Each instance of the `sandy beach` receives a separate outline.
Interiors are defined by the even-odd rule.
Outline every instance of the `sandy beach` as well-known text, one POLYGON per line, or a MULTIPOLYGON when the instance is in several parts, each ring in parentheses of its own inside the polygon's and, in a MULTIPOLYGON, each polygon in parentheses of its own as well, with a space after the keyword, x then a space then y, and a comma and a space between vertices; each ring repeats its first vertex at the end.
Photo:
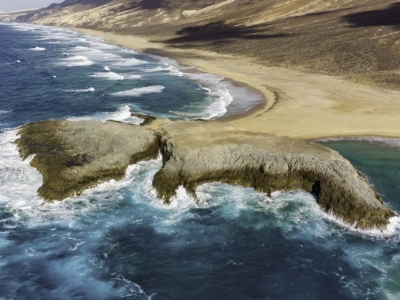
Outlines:
POLYGON ((248 114, 226 122, 250 131, 259 132, 306 139, 329 137, 366 136, 400 137, 400 91, 391 90, 378 87, 362 85, 337 77, 310 73, 306 71, 302 71, 266 66, 246 58, 220 54, 207 51, 192 49, 182 49, 155 42, 143 37, 121 35, 93 30, 74 29, 82 33, 104 38, 106 41, 143 52, 169 57, 181 63, 195 66, 199 71, 216 74, 244 83, 261 92, 268 100, 266 105, 258 110, 253 110, 248 114))

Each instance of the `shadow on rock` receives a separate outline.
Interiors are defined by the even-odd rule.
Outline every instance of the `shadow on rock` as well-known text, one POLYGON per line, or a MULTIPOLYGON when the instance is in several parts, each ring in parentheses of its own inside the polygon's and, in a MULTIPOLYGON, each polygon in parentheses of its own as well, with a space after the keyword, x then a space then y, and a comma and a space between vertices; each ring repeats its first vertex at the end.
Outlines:
POLYGON ((171 44, 176 44, 192 42, 193 43, 199 43, 210 42, 217 43, 223 40, 224 41, 231 39, 256 40, 285 37, 289 35, 285 34, 277 33, 267 33, 268 25, 263 24, 259 25, 248 26, 233 24, 228 24, 222 21, 205 24, 207 25, 192 26, 184 28, 176 32, 177 37, 167 40, 166 43, 171 44))

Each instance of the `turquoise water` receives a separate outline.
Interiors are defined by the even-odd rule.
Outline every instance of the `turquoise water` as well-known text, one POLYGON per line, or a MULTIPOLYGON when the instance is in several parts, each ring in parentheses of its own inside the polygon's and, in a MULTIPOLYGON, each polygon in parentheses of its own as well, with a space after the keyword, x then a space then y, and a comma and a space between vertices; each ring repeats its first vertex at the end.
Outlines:
MULTIPOLYGON (((400 299, 400 247, 398 230, 394 227, 390 235, 373 235, 353 231, 333 221, 320 210, 312 196, 306 192, 275 193, 270 197, 245 188, 213 183, 198 187, 199 203, 194 202, 181 188, 170 206, 166 206, 156 196, 151 184, 153 176, 162 166, 160 159, 129 166, 123 181, 111 181, 84 192, 81 196, 54 203, 44 203, 35 193, 42 182, 40 174, 27 163, 21 161, 13 142, 16 138, 15 127, 30 121, 63 117, 74 118, 114 119, 136 122, 128 117, 132 109, 173 118, 199 116, 208 118, 217 113, 229 113, 229 104, 222 100, 235 91, 224 87, 227 83, 205 74, 193 78, 173 63, 159 60, 61 29, 23 25, 0 25, 1 41, 10 43, 0 49, 0 127, 0 272, 0 298, 9 299, 254 299, 310 300, 315 299, 400 299), (64 61, 66 50, 70 56, 86 56, 75 60, 64 61), (102 52, 88 53, 93 48, 102 52)), ((400 212, 400 148, 379 142, 336 141, 326 143, 330 147, 339 151, 365 173, 392 207, 400 212)))
POLYGON ((358 141, 339 141, 335 142, 328 142, 326 145, 339 152, 352 162, 356 167, 360 169, 369 176, 377 189, 395 210, 400 211, 400 142, 398 146, 389 146, 383 142, 373 142, 375 143, 358 141))

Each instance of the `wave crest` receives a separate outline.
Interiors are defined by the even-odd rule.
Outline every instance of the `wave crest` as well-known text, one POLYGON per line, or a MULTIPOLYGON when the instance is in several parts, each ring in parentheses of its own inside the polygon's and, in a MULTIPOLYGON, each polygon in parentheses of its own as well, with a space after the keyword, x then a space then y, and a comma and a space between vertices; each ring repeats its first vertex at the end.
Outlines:
POLYGON ((164 86, 158 85, 156 86, 151 86, 139 88, 132 89, 130 90, 113 93, 110 95, 117 96, 127 96, 138 97, 142 95, 156 93, 161 93, 165 88, 164 86))

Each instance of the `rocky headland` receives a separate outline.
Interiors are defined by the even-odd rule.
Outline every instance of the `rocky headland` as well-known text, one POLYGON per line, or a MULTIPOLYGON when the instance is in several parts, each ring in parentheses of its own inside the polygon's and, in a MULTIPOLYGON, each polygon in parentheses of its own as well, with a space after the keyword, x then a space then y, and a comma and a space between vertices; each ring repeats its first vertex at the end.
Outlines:
POLYGON ((209 182, 219 182, 250 187, 269 194, 275 191, 304 190, 314 194, 321 209, 361 229, 378 228, 384 230, 395 213, 383 203, 381 198, 359 171, 337 152, 313 142, 247 131, 223 122, 216 122, 153 120, 148 125, 136 126, 116 122, 80 121, 57 120, 33 123, 22 126, 19 132, 20 138, 16 141, 22 158, 26 159, 32 155, 31 165, 40 171, 43 176, 43 185, 38 191, 39 195, 48 200, 61 200, 81 193, 86 189, 105 181, 123 178, 127 166, 142 160, 154 159, 161 153, 164 165, 154 178, 153 185, 159 196, 165 203, 169 203, 176 193, 177 187, 182 186, 196 199, 196 188, 200 185, 209 182))

